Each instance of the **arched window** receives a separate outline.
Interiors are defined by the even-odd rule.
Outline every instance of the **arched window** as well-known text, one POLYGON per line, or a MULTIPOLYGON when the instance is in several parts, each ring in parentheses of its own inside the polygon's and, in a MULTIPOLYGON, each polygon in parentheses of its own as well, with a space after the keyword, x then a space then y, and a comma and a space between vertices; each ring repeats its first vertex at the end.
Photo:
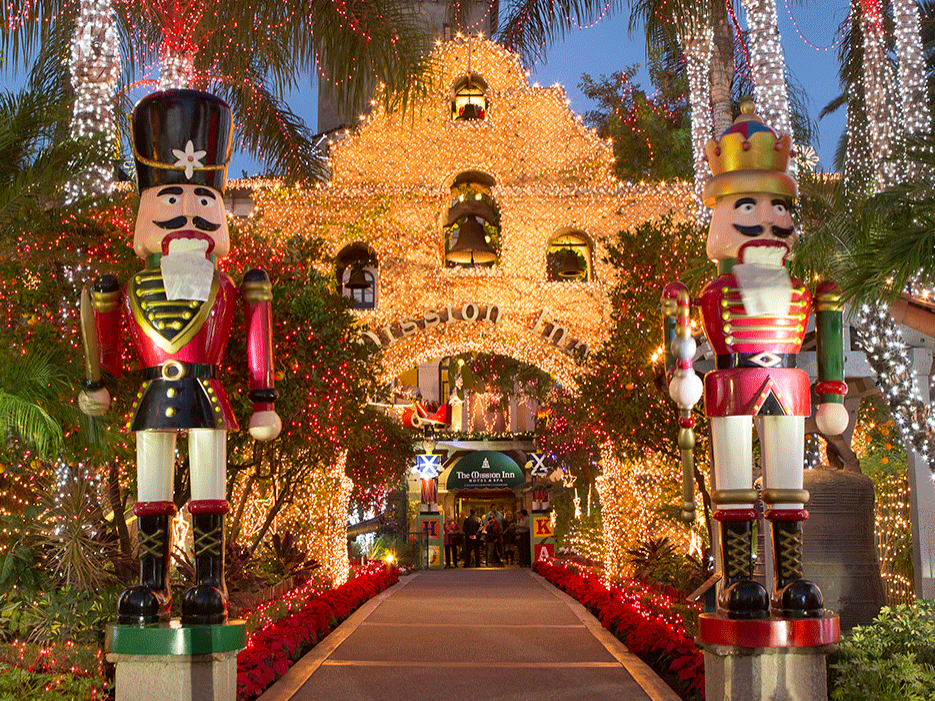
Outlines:
POLYGON ((591 249, 589 238, 583 233, 579 231, 570 231, 558 235, 552 238, 549 243, 547 255, 547 278, 551 281, 581 281, 586 282, 592 280, 591 249))
POLYGON ((445 238, 445 264, 450 267, 463 266, 494 265, 500 256, 500 219, 499 208, 492 196, 491 189, 495 182, 493 178, 479 171, 467 171, 456 178, 451 187, 450 203, 444 224, 445 238))
POLYGON ((344 247, 335 258, 336 267, 335 271, 336 279, 341 295, 353 300, 351 309, 375 309, 378 301, 378 290, 379 274, 376 253, 369 245, 361 242, 356 242, 344 247))
POLYGON ((458 79, 453 85, 452 114, 452 119, 456 121, 473 120, 485 120, 487 116, 486 82, 476 73, 471 73, 458 79))

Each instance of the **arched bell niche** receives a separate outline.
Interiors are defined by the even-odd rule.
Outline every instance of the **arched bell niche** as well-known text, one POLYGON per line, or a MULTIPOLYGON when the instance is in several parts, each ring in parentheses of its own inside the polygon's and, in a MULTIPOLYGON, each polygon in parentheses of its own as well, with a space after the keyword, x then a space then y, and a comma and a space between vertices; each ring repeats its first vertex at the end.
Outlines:
POLYGON ((376 309, 378 302, 379 280, 379 272, 377 255, 373 248, 364 242, 355 242, 344 246, 335 258, 335 274, 340 293, 344 296, 353 300, 350 308, 359 310, 376 309))

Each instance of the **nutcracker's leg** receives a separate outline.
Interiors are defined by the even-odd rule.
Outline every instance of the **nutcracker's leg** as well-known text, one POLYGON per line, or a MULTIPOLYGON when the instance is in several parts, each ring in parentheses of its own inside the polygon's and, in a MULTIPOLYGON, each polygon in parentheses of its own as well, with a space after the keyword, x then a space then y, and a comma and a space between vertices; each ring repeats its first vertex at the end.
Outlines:
POLYGON ((769 614, 769 596, 764 587, 753 579, 752 544, 752 529, 756 514, 753 505, 756 500, 756 493, 752 486, 752 422, 749 416, 710 417, 716 488, 712 495, 715 511, 713 516, 719 523, 721 533, 720 544, 723 577, 718 600, 718 609, 730 618, 743 619, 766 618, 769 614))
POLYGON ((802 549, 802 523, 809 516, 804 506, 810 495, 803 489, 804 417, 765 416, 761 428, 761 442, 764 470, 764 484, 763 499, 767 507, 766 517, 770 524, 774 568, 774 588, 771 605, 776 613, 787 618, 805 618, 822 616, 823 596, 817 585, 803 578, 802 549))
POLYGON ((227 621, 227 593, 224 575, 224 515, 230 509, 226 499, 226 466, 227 456, 225 431, 199 429, 189 431, 189 446, 191 466, 192 499, 189 504, 193 525, 196 584, 184 594, 182 605, 182 622, 186 624, 221 624, 227 621))
POLYGON ((171 521, 176 511, 172 498, 172 482, 175 451, 175 432, 144 431, 136 433, 138 466, 138 500, 134 508, 138 523, 140 578, 139 584, 124 590, 118 601, 118 623, 126 625, 146 625, 168 619, 171 606, 171 592, 169 588, 169 568, 171 549, 171 521))

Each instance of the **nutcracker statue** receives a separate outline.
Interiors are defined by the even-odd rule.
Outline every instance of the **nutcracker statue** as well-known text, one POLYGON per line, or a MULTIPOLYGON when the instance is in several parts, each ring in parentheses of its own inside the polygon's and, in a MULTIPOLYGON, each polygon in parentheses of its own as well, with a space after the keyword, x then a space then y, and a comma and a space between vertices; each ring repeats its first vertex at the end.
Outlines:
POLYGON ((226 497, 227 432, 239 428, 218 375, 240 296, 244 306, 252 414, 248 428, 253 438, 272 441, 282 427, 275 409, 271 331, 271 285, 265 271, 248 270, 239 289, 216 262, 228 254, 230 245, 223 196, 231 150, 232 118, 229 106, 215 96, 190 90, 171 90, 144 97, 132 111, 132 133, 140 199, 133 249, 145 264, 122 291, 113 275, 101 275, 82 297, 82 325, 87 356, 87 375, 79 403, 86 414, 99 415, 107 411, 111 398, 101 378, 101 371, 120 376, 122 351, 121 314, 142 371, 142 385, 134 401, 129 430, 136 434, 138 498, 133 511, 138 516, 140 583, 123 591, 118 602, 118 624, 143 625, 166 621, 170 611, 169 564, 172 547, 170 522, 176 510, 172 497, 177 434, 187 432, 192 496, 187 508, 192 515, 196 583, 182 597, 183 624, 224 624, 227 619, 227 597, 224 576, 224 514, 230 509, 226 497))
MULTIPOLYGON (((792 147, 789 135, 778 137, 757 115, 749 101, 733 124, 718 141, 710 140, 705 148, 713 176, 704 191, 705 205, 714 208, 707 245, 708 256, 719 265, 719 276, 705 287, 696 302, 700 306, 705 335, 716 356, 716 369, 706 374, 703 385, 691 366, 696 347, 691 335, 688 291, 680 282, 668 285, 663 295, 669 356, 669 393, 681 409, 679 443, 687 468, 693 443, 691 408, 703 394, 710 425, 714 475, 713 518, 719 522, 722 580, 717 612, 730 619, 762 619, 772 615, 784 619, 814 619, 824 615, 820 588, 802 577, 802 526, 808 494, 803 488, 804 428, 812 407, 808 374, 796 367, 796 357, 804 340, 813 298, 804 284, 787 273, 785 263, 796 238, 790 210, 797 197, 797 186, 786 170, 792 147), (774 559, 772 593, 753 579, 752 539, 757 493, 753 487, 752 423, 760 438, 764 500, 774 559)), ((843 373, 841 290, 827 281, 817 286, 815 299, 818 369, 816 421, 821 433, 839 435, 848 425, 842 398, 846 391, 843 373)), ((691 473, 686 469, 683 516, 691 518, 693 489, 691 473)))

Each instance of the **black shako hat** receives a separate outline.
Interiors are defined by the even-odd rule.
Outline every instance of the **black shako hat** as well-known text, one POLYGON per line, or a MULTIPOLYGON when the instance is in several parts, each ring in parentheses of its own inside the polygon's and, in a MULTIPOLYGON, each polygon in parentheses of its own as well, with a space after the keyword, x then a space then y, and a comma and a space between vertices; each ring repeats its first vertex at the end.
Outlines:
POLYGON ((141 192, 151 187, 169 184, 201 184, 223 193, 226 183, 227 167, 231 159, 233 124, 231 109, 224 101, 211 94, 187 89, 178 89, 153 93, 141 99, 134 108, 131 117, 134 155, 136 163, 138 191, 141 192))

